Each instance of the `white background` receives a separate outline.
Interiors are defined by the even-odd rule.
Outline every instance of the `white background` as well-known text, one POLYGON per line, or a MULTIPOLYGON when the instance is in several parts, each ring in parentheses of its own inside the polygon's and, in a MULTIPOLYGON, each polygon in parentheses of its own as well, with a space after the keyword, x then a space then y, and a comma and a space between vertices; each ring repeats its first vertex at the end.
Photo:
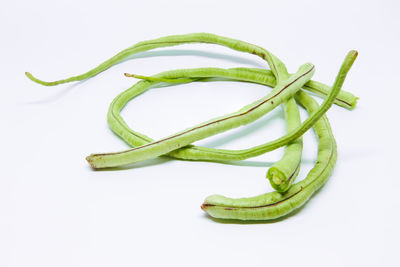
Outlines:
MULTIPOLYGON (((0 266, 312 266, 398 266, 399 210, 398 100, 400 90, 398 82, 400 8, 397 1, 158 1, 3 1, 0 11, 0 72, 1 80, 0 103, 0 124, 1 169, 0 180, 0 266), (170 69, 213 66, 226 67, 240 66, 266 68, 266 63, 254 56, 211 45, 187 45, 148 52, 114 67, 87 81, 52 87, 43 87, 28 80, 23 73, 28 70, 44 80, 55 80, 84 72, 121 50, 139 41, 170 35, 192 32, 210 32, 255 43, 270 50, 286 63, 289 71, 294 72, 302 63, 311 62, 316 66, 315 80, 331 84, 347 51, 354 49, 359 50, 359 56, 343 87, 360 97, 358 107, 351 112, 334 105, 328 113, 338 145, 338 163, 328 183, 299 211, 283 219, 270 222, 243 224, 213 220, 199 208, 205 196, 216 193, 234 197, 254 196, 272 190, 264 176, 268 167, 282 155, 283 149, 240 163, 224 164, 179 161, 163 158, 151 160, 118 170, 92 171, 84 159, 90 153, 122 150, 128 147, 110 131, 106 122, 107 107, 114 97, 136 81, 121 75, 127 72, 149 75, 170 69)), ((122 113, 130 126, 157 139, 218 115, 233 111, 265 95, 270 90, 260 85, 228 82, 197 83, 150 90, 130 103, 122 113)), ((271 140, 285 133, 282 109, 278 108, 256 123, 197 143, 213 147, 244 148, 271 140)), ((316 139, 311 131, 305 135, 304 164, 299 179, 305 176, 316 157, 316 139)))

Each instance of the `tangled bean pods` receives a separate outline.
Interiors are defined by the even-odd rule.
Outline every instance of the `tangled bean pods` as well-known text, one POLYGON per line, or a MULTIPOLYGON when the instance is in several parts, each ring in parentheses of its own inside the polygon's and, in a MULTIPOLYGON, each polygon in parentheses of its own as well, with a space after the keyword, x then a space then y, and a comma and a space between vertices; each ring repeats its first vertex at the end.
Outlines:
POLYGON ((310 63, 303 64, 295 74, 289 74, 284 64, 274 55, 265 49, 242 41, 205 33, 169 36, 138 43, 123 51, 86 73, 61 80, 52 82, 42 81, 27 73, 27 77, 40 84, 50 86, 87 79, 92 77, 134 54, 161 47, 166 47, 189 43, 208 43, 222 45, 238 51, 252 53, 266 60, 271 70, 248 68, 234 68, 230 69, 210 68, 184 69, 168 71, 150 77, 125 73, 126 76, 142 79, 131 87, 117 96, 111 103, 108 114, 108 122, 112 130, 132 148, 119 152, 90 154, 86 159, 93 168, 98 169, 126 165, 164 155, 179 159, 216 161, 243 160, 286 146, 284 156, 269 168, 267 177, 271 185, 276 191, 249 198, 233 199, 218 195, 207 197, 201 208, 213 217, 227 219, 252 220, 266 220, 273 219, 286 215, 304 204, 328 179, 334 167, 337 157, 335 140, 325 113, 334 103, 351 110, 355 107, 357 99, 353 94, 340 90, 347 74, 357 56, 357 52, 353 50, 348 53, 332 87, 310 80, 316 68, 310 63), (159 140, 154 140, 147 136, 131 129, 120 116, 120 112, 128 102, 158 83, 183 83, 201 81, 208 81, 209 78, 218 78, 256 83, 273 87, 272 91, 262 98, 236 111, 199 124, 159 140), (194 142, 253 122, 281 104, 284 106, 286 120, 287 134, 277 139, 248 149, 238 150, 215 149, 190 145, 194 142), (300 169, 303 144, 301 136, 313 126, 319 140, 317 163, 302 182, 294 183, 300 169), (308 111, 309 116, 305 121, 301 122, 297 103, 308 111), (304 89, 326 98, 320 106, 304 89))

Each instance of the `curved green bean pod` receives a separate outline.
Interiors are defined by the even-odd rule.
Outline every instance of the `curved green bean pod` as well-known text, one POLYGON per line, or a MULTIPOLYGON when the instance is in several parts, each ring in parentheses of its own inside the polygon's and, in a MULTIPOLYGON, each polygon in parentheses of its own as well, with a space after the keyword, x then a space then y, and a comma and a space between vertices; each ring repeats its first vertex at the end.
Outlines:
MULTIPOLYGON (((124 151, 112 153, 93 154, 87 157, 87 160, 93 168, 100 168, 120 166, 159 156, 187 145, 195 141, 200 140, 218 133, 253 122, 296 93, 311 77, 314 71, 314 65, 307 63, 300 67, 298 72, 288 79, 278 83, 278 85, 267 96, 244 107, 238 111, 206 122, 168 137, 161 140, 157 141, 124 151)), ((193 77, 193 72, 197 75, 207 76, 209 69, 205 68, 201 69, 183 70, 183 77, 193 77)), ((151 82, 143 81, 147 83, 151 82)))
MULTIPOLYGON (((38 79, 28 72, 25 75, 33 81, 46 86, 52 86, 75 81, 80 81, 92 77, 127 58, 132 55, 141 52, 163 47, 168 47, 190 43, 203 43, 216 44, 230 48, 238 51, 252 53, 266 60, 275 76, 277 76, 276 68, 279 67, 273 64, 271 59, 276 58, 272 53, 261 47, 242 41, 208 33, 191 33, 193 34, 173 35, 140 42, 122 51, 94 68, 83 74, 52 82, 46 82, 38 79)), ((280 68, 285 68, 282 62, 280 68)))
MULTIPOLYGON (((51 82, 47 82, 36 78, 30 72, 25 72, 26 76, 33 81, 44 86, 52 86, 77 81, 81 81, 90 78, 111 67, 127 59, 131 56, 138 53, 147 51, 158 48, 167 47, 191 43, 204 43, 221 45, 235 50, 254 54, 266 60, 267 60, 274 75, 276 76, 277 72, 276 73, 277 66, 272 64, 271 63, 271 59, 276 57, 263 48, 246 42, 209 33, 191 33, 193 34, 173 35, 140 42, 124 50, 85 73, 64 79, 51 82)), ((354 95, 348 92, 340 92, 335 103, 343 107, 350 109, 355 107, 357 99, 354 95)), ((320 96, 327 96, 330 90, 328 86, 319 82, 309 81, 304 87, 304 88, 313 92, 320 96)))
MULTIPOLYGON (((325 114, 314 126, 314 128, 319 140, 317 161, 315 165, 304 180, 294 185, 285 193, 273 192, 250 198, 233 199, 218 195, 207 197, 201 208, 213 217, 227 219, 252 220, 267 220, 281 217, 293 211, 303 205, 311 196, 316 191, 326 182, 333 170, 337 157, 336 143, 331 130, 329 122, 325 114)), ((347 73, 354 61, 357 55, 357 51, 351 51, 346 58, 334 83, 333 90, 342 85, 347 73)), ((314 115, 319 111, 318 105, 315 100, 302 91, 299 91, 295 96, 296 100, 306 108, 309 113, 314 115)))
MULTIPOLYGON (((326 115, 324 115, 315 123, 314 128, 319 140, 317 162, 304 180, 295 184, 286 192, 282 194, 276 191, 254 197, 234 199, 225 197, 220 195, 214 195, 207 197, 201 207, 206 212, 212 217, 226 219, 251 220, 266 220, 279 218, 289 213, 302 206, 311 196, 316 191, 326 182, 333 170, 337 157, 336 143, 334 138, 326 115)), ((307 109, 310 114, 317 111, 318 107, 317 102, 301 90, 295 97, 297 101, 307 109)))

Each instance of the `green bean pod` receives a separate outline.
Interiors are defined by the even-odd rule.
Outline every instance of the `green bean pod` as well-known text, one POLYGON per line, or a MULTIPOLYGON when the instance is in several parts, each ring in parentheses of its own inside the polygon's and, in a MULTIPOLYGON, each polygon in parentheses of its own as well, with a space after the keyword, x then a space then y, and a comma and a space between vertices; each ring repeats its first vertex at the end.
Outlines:
MULTIPOLYGON (((304 180, 295 184, 286 193, 273 192, 254 197, 247 198, 233 199, 218 195, 214 195, 207 197, 201 207, 206 212, 212 217, 226 219, 249 220, 268 220, 278 218, 288 214, 303 205, 311 196, 316 191, 326 182, 333 170, 337 157, 337 153, 336 144, 326 115, 323 115, 321 119, 313 126, 319 140, 317 163, 304 180)), ((318 103, 304 92, 300 91, 295 97, 297 101, 307 109, 310 114, 317 111, 318 107, 318 103)))

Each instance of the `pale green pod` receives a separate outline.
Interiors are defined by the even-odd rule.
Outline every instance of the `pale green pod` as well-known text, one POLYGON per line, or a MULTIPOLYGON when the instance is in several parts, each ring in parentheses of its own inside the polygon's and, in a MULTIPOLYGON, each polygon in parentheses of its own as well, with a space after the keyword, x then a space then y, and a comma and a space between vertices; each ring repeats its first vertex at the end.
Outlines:
POLYGON ((28 72, 25 73, 27 77, 33 81, 46 86, 53 86, 70 82, 84 80, 94 76, 101 72, 122 61, 135 54, 157 48, 174 46, 191 43, 203 43, 216 44, 230 48, 238 51, 252 53, 266 60, 275 76, 276 78, 276 68, 286 68, 280 61, 272 62, 272 58, 276 58, 272 53, 261 47, 242 41, 209 33, 190 33, 192 34, 173 35, 145 41, 139 42, 132 46, 122 51, 94 68, 83 74, 52 82, 46 82, 38 79, 28 72), (281 66, 277 66, 276 64, 282 64, 281 66))
MULTIPOLYGON (((281 82, 265 97, 252 103, 233 113, 213 119, 160 140, 121 152, 94 154, 87 157, 87 160, 93 168, 102 168, 120 166, 156 157, 190 144, 195 141, 200 140, 218 133, 250 123, 256 120, 296 93, 311 77, 314 72, 314 67, 310 62, 300 67, 298 72, 290 77, 289 79, 281 82)), ((193 77, 193 74, 187 74, 183 77, 193 77)), ((185 70, 189 73, 196 70, 185 70)), ((204 72, 204 68, 199 70, 204 72)))
MULTIPOLYGON (((337 158, 336 148, 336 144, 329 125, 326 115, 323 115, 321 119, 313 126, 319 140, 318 155, 316 164, 304 180, 295 184, 286 193, 273 192, 254 197, 247 198, 233 199, 218 195, 213 195, 206 198, 201 208, 208 213, 211 217, 226 219, 249 220, 268 220, 278 218, 288 214, 301 206, 310 198, 312 194, 322 186, 330 176, 337 158)), ((307 109, 310 115, 318 109, 318 103, 304 92, 300 91, 295 97, 297 101, 307 109)))

